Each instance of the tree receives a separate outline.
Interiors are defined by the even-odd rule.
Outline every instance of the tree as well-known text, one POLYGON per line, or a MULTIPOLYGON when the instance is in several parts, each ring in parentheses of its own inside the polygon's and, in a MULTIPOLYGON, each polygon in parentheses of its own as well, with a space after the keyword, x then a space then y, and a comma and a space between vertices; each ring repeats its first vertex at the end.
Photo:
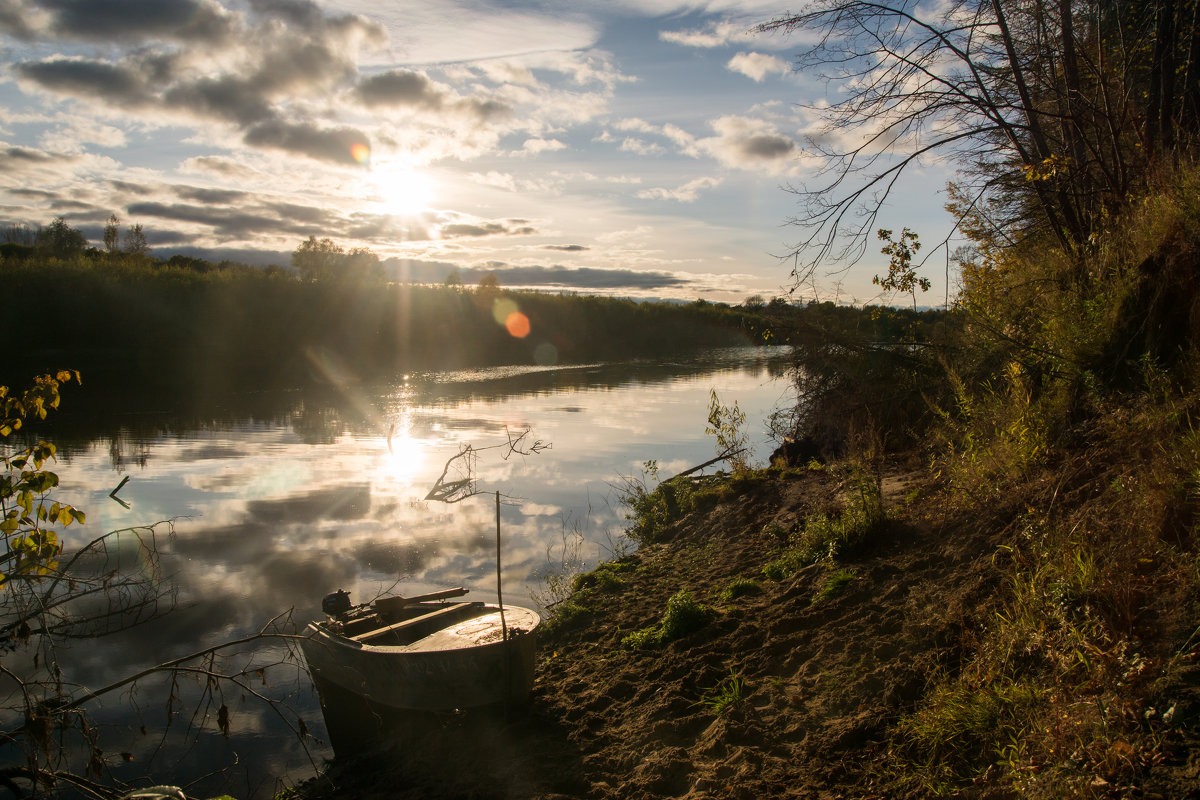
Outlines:
POLYGON ((796 283, 809 279, 816 265, 832 259, 856 260, 861 256, 882 205, 906 169, 933 155, 951 160, 962 172, 949 207, 962 220, 985 221, 997 244, 1046 233, 1069 250, 1085 246, 1104 221, 1149 181, 1158 164, 1194 151, 1200 99, 1200 27, 1195 4, 1166 0, 1120 4, 1105 0, 960 0, 931 4, 910 0, 818 0, 808 12, 777 18, 759 30, 805 31, 815 42, 798 57, 798 68, 816 70, 846 89, 841 98, 814 112, 824 121, 807 148, 825 164, 821 183, 795 188, 803 209, 795 221, 806 231, 793 249, 796 283))
POLYGON ((352 248, 342 260, 341 279, 356 282, 364 282, 381 281, 384 277, 383 268, 377 255, 368 248, 352 248))
POLYGON ((336 275, 336 269, 344 253, 343 249, 328 238, 318 239, 311 235, 307 240, 300 244, 292 254, 292 266, 298 271, 301 278, 306 281, 325 279, 336 275))
POLYGON ((119 238, 119 228, 120 220, 114 212, 110 216, 104 228, 103 239, 105 251, 111 255, 117 253, 120 247, 119 238))
POLYGON ((124 240, 124 251, 132 256, 141 257, 149 256, 149 248, 141 223, 136 223, 128 227, 124 240))
POLYGON ((81 254, 87 246, 87 240, 81 231, 68 225, 63 217, 57 217, 47 226, 39 230, 36 236, 36 247, 47 255, 62 259, 81 254))
POLYGON ((0 242, 7 244, 16 244, 24 246, 32 246, 36 245, 38 231, 27 224, 21 223, 6 226, 0 230, 0 242))
POLYGON ((490 272, 481 277, 477 285, 477 293, 484 295, 494 295, 498 293, 500 284, 498 279, 494 272, 490 272))
POLYGON ((444 281, 444 285, 448 287, 462 287, 462 280, 460 271, 455 267, 450 270, 444 281))

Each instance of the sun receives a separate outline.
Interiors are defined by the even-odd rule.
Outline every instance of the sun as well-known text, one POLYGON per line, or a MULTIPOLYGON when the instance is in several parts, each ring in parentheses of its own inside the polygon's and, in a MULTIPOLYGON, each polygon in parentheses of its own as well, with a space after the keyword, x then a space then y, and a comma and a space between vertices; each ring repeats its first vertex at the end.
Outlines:
POLYGON ((396 216, 415 216, 429 210, 434 195, 435 187, 432 178, 427 174, 408 165, 398 164, 380 164, 373 168, 371 178, 377 200, 384 212, 396 216))

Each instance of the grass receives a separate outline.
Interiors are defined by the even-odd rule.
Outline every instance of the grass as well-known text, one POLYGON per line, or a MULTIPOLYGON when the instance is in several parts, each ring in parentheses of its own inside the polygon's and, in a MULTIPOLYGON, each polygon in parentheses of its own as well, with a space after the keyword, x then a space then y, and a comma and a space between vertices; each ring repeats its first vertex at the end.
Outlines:
POLYGON ((729 602, 748 595, 757 594, 761 592, 761 587, 757 581, 749 578, 735 578, 729 584, 720 594, 721 601, 729 602))
POLYGON ((849 569, 836 569, 826 576, 820 588, 814 596, 811 603, 815 604, 823 602, 839 594, 846 586, 857 578, 857 573, 849 569))
POLYGON ((681 589, 669 598, 659 625, 634 631, 621 639, 622 646, 631 649, 653 649, 691 634, 707 625, 716 613, 711 608, 696 601, 689 590, 681 589))
POLYGON ((886 521, 878 480, 867 474, 860 465, 851 464, 843 467, 849 475, 844 507, 839 513, 816 512, 808 516, 803 525, 789 536, 787 548, 763 567, 764 576, 773 580, 780 580, 788 577, 804 567, 824 561, 834 562, 849 556, 870 540, 886 521))
POLYGON ((714 686, 706 689, 700 700, 700 704, 705 706, 716 716, 721 717, 744 698, 745 684, 741 674, 731 667, 729 676, 714 686))

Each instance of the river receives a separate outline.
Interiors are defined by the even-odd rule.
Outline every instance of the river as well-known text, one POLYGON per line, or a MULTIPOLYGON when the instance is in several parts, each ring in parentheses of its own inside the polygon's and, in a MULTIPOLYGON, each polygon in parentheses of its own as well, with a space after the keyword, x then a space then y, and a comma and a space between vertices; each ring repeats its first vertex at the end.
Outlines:
MULTIPOLYGON (((458 585, 471 589, 468 599, 493 599, 496 588, 494 492, 500 492, 504 601, 537 607, 547 597, 544 576, 570 561, 584 569, 629 547, 614 485, 639 476, 652 459, 664 477, 710 459, 715 440, 705 432, 711 390, 744 412, 754 463, 764 464, 771 450, 765 421, 772 410, 791 401, 784 349, 743 348, 711 352, 670 363, 633 362, 555 368, 511 367, 394 376, 391 380, 305 392, 245 395, 182 411, 152 396, 106 412, 102 422, 75 422, 60 443, 58 498, 86 510, 87 524, 64 531, 67 552, 106 531, 164 524, 118 536, 107 552, 156 594, 143 605, 147 621, 106 635, 64 642, 55 653, 74 692, 97 689, 143 668, 258 631, 279 614, 282 629, 318 616, 322 595, 343 588, 359 603, 390 590, 409 595, 458 585), (480 495, 451 504, 423 500, 450 458, 467 445, 478 450, 473 477, 480 495), (501 444, 528 429, 523 445, 543 444, 538 453, 507 455, 501 444)), ((213 683, 201 672, 155 677, 108 693, 87 706, 107 770, 122 780, 185 783, 198 796, 228 793, 242 800, 268 798, 285 783, 304 779, 330 755, 315 695, 286 643, 260 642, 227 652, 206 666, 211 672, 241 672, 238 682, 213 683)), ((4 749, 8 764, 20 756, 4 749)))

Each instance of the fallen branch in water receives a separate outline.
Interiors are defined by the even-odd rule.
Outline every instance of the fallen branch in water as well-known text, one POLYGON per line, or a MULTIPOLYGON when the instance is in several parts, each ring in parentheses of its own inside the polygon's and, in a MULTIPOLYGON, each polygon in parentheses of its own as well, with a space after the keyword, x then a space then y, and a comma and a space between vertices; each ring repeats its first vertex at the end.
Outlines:
POLYGON ((536 439, 525 445, 525 441, 532 432, 532 428, 526 427, 520 434, 515 436, 506 428, 507 442, 477 448, 465 443, 458 453, 447 460, 441 474, 424 499, 441 501, 447 503, 456 503, 481 493, 476 484, 476 468, 477 454, 482 451, 496 449, 506 449, 501 459, 506 460, 514 454, 525 455, 533 455, 552 447, 551 443, 536 439), (457 477, 452 480, 447 480, 447 476, 454 467, 457 477))

